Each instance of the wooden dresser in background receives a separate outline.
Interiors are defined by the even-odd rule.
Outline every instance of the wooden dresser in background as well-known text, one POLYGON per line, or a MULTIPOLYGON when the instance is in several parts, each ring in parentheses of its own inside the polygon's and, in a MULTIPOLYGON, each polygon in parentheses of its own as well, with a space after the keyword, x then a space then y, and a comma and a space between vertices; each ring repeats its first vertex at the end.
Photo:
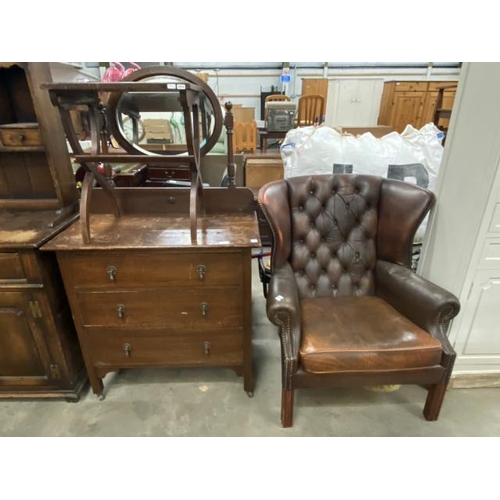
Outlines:
POLYGON ((326 104, 328 95, 328 78, 302 78, 302 86, 301 95, 323 95, 326 104))
MULTIPOLYGON (((408 124, 418 129, 428 123, 433 122, 439 87, 446 86, 452 87, 459 82, 453 81, 394 81, 385 83, 381 103, 378 124, 391 126, 397 133, 402 133, 408 124)), ((444 93, 442 107, 452 109, 457 88, 447 88, 444 93)), ((442 119, 438 125, 447 128, 449 119, 442 119)))
POLYGON ((77 215, 76 204, 78 196, 60 119, 47 94, 40 89, 40 84, 51 81, 48 63, 0 63, 0 398, 39 397, 78 400, 80 392, 87 379, 77 337, 54 253, 40 253, 39 247, 73 222, 77 215))

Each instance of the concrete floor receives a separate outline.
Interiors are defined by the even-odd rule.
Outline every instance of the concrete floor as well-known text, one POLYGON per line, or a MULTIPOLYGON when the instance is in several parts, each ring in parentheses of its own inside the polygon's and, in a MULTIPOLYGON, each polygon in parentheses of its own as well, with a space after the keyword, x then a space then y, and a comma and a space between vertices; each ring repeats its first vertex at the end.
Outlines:
POLYGON ((108 375, 105 380, 106 400, 99 402, 89 389, 77 404, 55 401, 0 401, 0 436, 500 436, 500 389, 455 389, 448 392, 439 421, 427 423, 422 415, 426 392, 418 386, 404 386, 392 393, 376 393, 363 388, 349 389, 313 389, 297 391, 294 427, 288 430, 280 427, 280 380, 279 343, 275 327, 269 323, 265 314, 263 293, 254 259, 253 299, 254 360, 256 373, 255 397, 249 399, 243 389, 242 380, 228 369, 150 369, 126 370, 108 375))

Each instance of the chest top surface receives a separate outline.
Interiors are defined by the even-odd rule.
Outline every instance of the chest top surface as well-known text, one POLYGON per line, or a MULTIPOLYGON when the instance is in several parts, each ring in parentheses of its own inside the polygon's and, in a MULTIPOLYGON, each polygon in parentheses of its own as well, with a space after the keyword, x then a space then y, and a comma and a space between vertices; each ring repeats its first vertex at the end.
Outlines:
POLYGON ((249 248, 261 246, 257 220, 254 214, 221 215, 201 217, 198 225, 196 242, 192 242, 189 224, 189 216, 139 215, 127 215, 117 218, 109 214, 93 215, 92 240, 86 244, 82 242, 81 231, 81 221, 78 221, 49 241, 43 248, 44 250, 61 251, 88 250, 106 250, 185 249, 249 248))

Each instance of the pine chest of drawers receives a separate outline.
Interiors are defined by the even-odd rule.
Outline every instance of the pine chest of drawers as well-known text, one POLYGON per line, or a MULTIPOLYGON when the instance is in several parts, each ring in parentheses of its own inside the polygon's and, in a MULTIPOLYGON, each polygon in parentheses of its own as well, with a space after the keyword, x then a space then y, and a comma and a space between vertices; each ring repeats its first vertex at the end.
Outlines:
MULTIPOLYGON (((251 324, 251 248, 258 239, 258 227, 254 217, 250 240, 246 246, 216 245, 185 246, 154 248, 131 244, 127 249, 118 244, 104 248, 93 245, 85 249, 61 250, 61 240, 51 241, 50 246, 55 246, 58 260, 93 390, 102 398, 103 394, 102 379, 106 373, 122 368, 184 366, 217 366, 231 368, 244 378, 244 388, 250 395, 253 391, 251 324)), ((134 222, 126 230, 133 231, 134 222)))

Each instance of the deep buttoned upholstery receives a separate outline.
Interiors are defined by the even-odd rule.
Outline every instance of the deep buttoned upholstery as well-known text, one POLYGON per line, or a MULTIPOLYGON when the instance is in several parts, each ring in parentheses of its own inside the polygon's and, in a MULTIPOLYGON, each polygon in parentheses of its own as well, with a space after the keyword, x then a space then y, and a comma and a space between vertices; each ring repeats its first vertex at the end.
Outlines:
POLYGON ((292 425, 293 388, 314 385, 338 385, 394 383, 427 383, 430 388, 424 415, 431 420, 436 419, 452 369, 455 354, 445 335, 447 324, 459 312, 459 303, 455 296, 409 271, 414 233, 436 200, 431 192, 407 183, 372 176, 347 174, 296 177, 268 184, 259 191, 259 203, 273 231, 272 276, 267 301, 268 318, 279 327, 282 349, 283 386, 282 421, 285 426, 292 425))

